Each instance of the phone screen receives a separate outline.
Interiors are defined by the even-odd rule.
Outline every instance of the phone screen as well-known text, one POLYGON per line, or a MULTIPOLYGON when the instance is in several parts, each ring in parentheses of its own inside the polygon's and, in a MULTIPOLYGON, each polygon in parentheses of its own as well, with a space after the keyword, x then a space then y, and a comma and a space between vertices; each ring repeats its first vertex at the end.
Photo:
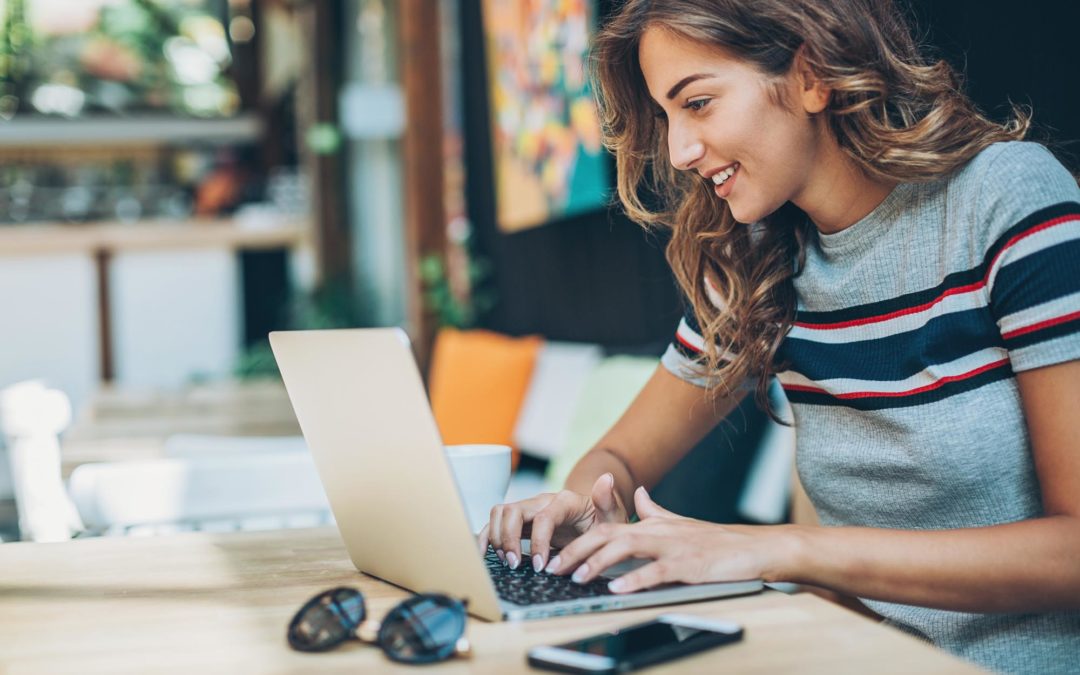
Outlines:
POLYGON ((561 648, 599 656, 606 656, 617 662, 639 662, 649 655, 662 651, 669 651, 674 647, 677 652, 691 652, 705 647, 736 640, 742 635, 740 630, 739 635, 661 621, 656 621, 631 627, 617 631, 563 644, 561 648))

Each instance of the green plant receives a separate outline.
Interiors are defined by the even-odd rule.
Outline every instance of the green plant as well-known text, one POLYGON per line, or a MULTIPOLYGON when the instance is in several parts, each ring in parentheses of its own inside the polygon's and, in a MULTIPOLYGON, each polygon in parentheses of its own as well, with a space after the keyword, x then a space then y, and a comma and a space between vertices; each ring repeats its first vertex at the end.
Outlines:
MULTIPOLYGON (((350 284, 345 279, 326 283, 308 293, 296 293, 285 302, 283 310, 283 330, 309 330, 356 327, 362 324, 359 309, 360 305, 350 284)), ((268 340, 264 339, 250 346, 241 353, 233 373, 240 378, 280 377, 268 340)))
POLYGON ((429 254, 421 259, 419 266, 419 274, 424 287, 424 301, 427 307, 434 315, 439 326, 463 329, 475 327, 480 316, 494 306, 496 298, 494 292, 484 287, 483 283, 488 280, 492 272, 490 263, 486 259, 470 256, 466 266, 468 282, 466 289, 462 292, 455 292, 444 260, 439 254, 429 254))

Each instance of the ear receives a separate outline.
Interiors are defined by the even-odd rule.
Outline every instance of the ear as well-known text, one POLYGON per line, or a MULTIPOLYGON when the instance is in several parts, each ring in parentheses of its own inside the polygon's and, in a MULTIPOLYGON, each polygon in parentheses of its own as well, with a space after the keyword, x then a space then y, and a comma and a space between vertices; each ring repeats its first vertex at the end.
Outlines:
POLYGON ((805 44, 797 50, 793 64, 793 68, 797 77, 800 101, 803 108, 808 114, 816 114, 822 112, 828 106, 831 96, 832 90, 823 84, 805 58, 805 44))

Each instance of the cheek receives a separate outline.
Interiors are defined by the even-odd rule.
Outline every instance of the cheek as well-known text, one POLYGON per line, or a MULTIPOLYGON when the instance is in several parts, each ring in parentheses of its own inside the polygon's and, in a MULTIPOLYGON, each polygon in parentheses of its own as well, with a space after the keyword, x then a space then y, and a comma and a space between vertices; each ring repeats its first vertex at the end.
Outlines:
POLYGON ((746 137, 750 142, 745 146, 747 202, 745 216, 751 220, 759 220, 789 201, 798 191, 813 169, 814 144, 812 130, 808 123, 781 110, 774 110, 772 114, 762 115, 749 123, 746 137))

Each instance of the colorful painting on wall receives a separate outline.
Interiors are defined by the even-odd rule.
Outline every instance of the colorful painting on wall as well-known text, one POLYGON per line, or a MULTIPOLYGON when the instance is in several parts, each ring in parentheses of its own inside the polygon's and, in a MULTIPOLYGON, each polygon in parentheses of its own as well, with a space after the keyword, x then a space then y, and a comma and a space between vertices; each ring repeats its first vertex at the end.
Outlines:
POLYGON ((609 198, 609 161, 602 146, 598 117, 587 73, 587 52, 596 17, 591 0, 485 0, 483 7, 496 189, 496 215, 499 228, 505 232, 515 232, 604 206, 609 198))

